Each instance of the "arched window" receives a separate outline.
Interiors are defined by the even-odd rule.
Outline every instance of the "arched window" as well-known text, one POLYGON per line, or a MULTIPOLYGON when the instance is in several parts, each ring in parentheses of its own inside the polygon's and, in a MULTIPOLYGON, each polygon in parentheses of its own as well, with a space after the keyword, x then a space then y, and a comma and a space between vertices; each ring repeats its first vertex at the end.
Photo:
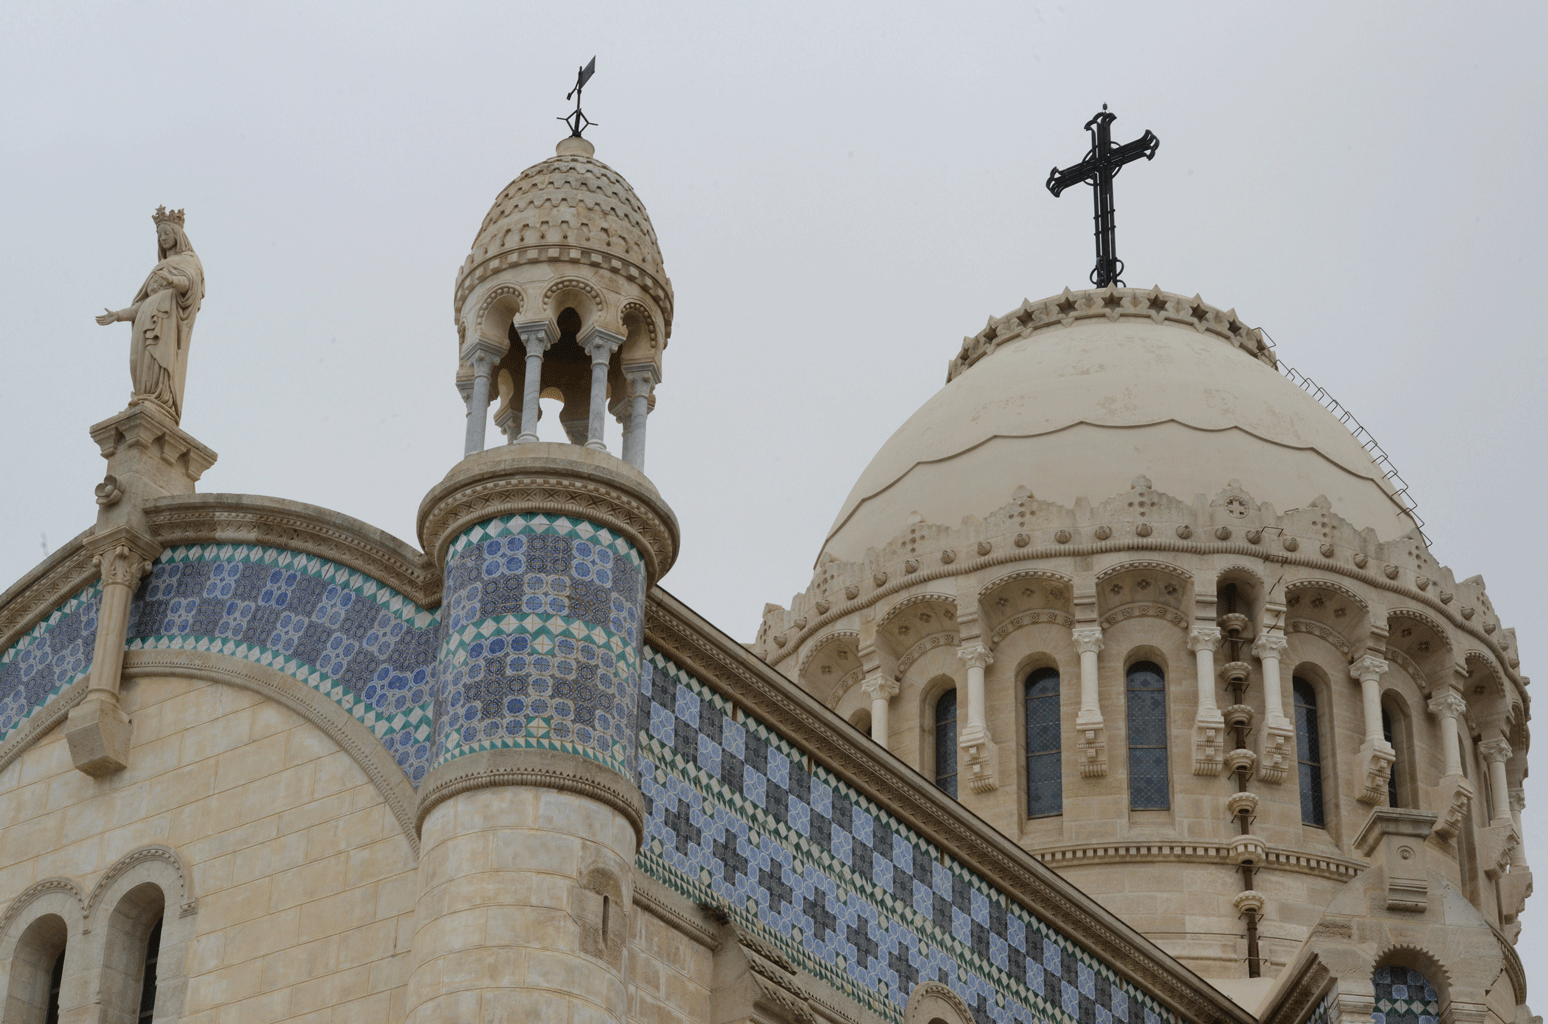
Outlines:
POLYGON ((957 705, 957 694, 955 689, 949 689, 937 699, 934 711, 935 726, 934 733, 935 783, 938 787, 952 797, 958 796, 957 705))
POLYGON ((1300 677, 1293 677, 1293 691, 1296 737, 1298 757, 1301 815, 1303 823, 1319 827, 1326 827, 1320 749, 1320 736, 1316 692, 1311 683, 1300 677))
MULTIPOLYGON (((137 1020, 138 1024, 152 1024, 155 1012, 157 981, 157 967, 162 929, 162 921, 158 920, 151 932, 146 943, 139 1010, 137 1020)), ((604 915, 604 932, 606 927, 606 919, 604 915)))
POLYGON ((1159 666, 1150 662, 1137 662, 1129 668, 1127 674, 1127 705, 1130 805, 1133 810, 1169 809, 1169 778, 1167 758, 1167 736, 1164 674, 1159 666))
MULTIPOLYGON (((1399 795, 1399 767, 1396 757, 1390 769, 1387 788, 1388 806, 1392 808, 1397 808, 1401 806, 1399 795)), ((1381 720, 1383 737, 1395 753, 1399 753, 1399 745, 1395 739, 1392 718, 1387 708, 1383 706, 1381 710, 1381 720)))
POLYGON ((1027 808, 1028 818, 1062 814, 1062 789, 1059 672, 1053 668, 1044 668, 1033 672, 1026 682, 1025 709, 1027 771, 1027 808))
POLYGON ((108 936, 100 992, 109 1020, 148 1022, 153 1019, 156 1005, 159 957, 164 919, 165 899, 163 891, 155 882, 143 882, 129 890, 119 901, 107 921, 108 936))
POLYGON ((18 939, 13 955, 7 998, 3 1011, 6 1024, 58 1024, 59 1005, 68 931, 64 920, 55 914, 45 914, 30 924, 18 939))

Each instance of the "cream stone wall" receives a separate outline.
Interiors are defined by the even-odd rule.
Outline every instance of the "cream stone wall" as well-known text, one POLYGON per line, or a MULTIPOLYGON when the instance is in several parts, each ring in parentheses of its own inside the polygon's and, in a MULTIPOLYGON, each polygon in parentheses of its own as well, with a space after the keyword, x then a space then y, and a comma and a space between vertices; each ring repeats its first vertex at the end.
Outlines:
MULTIPOLYGON (((187 980, 180 1021, 189 1022, 243 1021, 378 1022, 403 1019, 416 894, 414 852, 394 816, 359 766, 329 738, 291 711, 241 688, 180 678, 145 678, 125 683, 123 700, 134 726, 133 759, 127 770, 98 780, 75 770, 61 730, 56 728, 0 773, 0 908, 38 881, 63 875, 88 893, 106 871, 129 852, 154 844, 175 850, 193 877, 192 937, 180 966, 187 980)), ((85 1020, 94 994, 90 966, 75 963, 89 944, 80 934, 69 935, 67 984, 61 1000, 62 1020, 85 1020)), ((167 893, 167 931, 178 918, 177 893, 167 893)), ((0 986, 10 974, 10 962, 0 962, 0 986)))
POLYGON ((627 1020, 633 1024, 697 1024, 709 1021, 713 962, 713 950, 652 914, 638 909, 631 917, 630 943, 627 952, 629 987, 627 1020))

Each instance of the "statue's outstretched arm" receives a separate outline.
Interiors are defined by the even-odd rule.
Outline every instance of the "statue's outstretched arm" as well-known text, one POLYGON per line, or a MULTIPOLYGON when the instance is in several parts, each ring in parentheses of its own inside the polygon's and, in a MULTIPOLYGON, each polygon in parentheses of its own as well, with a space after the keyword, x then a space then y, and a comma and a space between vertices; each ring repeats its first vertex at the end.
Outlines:
POLYGON ((140 305, 137 303, 130 307, 115 311, 109 308, 102 314, 96 316, 96 322, 100 325, 106 325, 118 322, 133 322, 140 305))

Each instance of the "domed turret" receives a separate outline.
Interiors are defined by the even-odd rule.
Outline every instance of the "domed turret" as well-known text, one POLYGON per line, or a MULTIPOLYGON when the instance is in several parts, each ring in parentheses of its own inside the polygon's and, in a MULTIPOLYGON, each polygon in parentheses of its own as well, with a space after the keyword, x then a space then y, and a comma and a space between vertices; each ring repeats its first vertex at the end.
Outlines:
POLYGON ((454 299, 461 352, 458 383, 470 408, 466 455, 482 448, 491 383, 500 401, 494 419, 511 441, 535 441, 539 398, 562 399, 560 418, 570 442, 604 450, 605 413, 610 409, 624 426, 622 458, 639 468, 643 463, 645 422, 661 372, 661 357, 671 330, 673 298, 654 230, 638 196, 620 174, 595 158, 589 141, 573 136, 560 141, 554 156, 527 169, 497 196, 458 275, 454 299))

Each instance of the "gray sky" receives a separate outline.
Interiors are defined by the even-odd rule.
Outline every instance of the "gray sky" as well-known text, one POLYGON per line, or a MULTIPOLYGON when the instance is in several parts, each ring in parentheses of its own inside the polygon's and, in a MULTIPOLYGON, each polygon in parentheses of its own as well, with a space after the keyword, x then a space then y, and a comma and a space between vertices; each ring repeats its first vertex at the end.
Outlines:
MULTIPOLYGON (((221 454, 200 489, 279 495, 343 511, 411 540, 419 498, 460 456, 464 418, 454 386, 453 278, 492 199, 521 169, 551 154, 577 64, 598 56, 586 103, 598 156, 628 177, 650 210, 676 291, 677 315, 651 428, 647 468, 683 523, 683 555, 664 585, 738 638, 751 638, 765 600, 783 603, 809 583, 812 560, 849 488, 884 439, 943 383, 947 359, 989 316, 1085 281, 1093 257, 1086 189, 1055 200, 1042 188, 1049 167, 1083 155, 1082 122, 1107 101, 1122 141, 1152 128, 1161 151, 1118 180, 1119 248, 1130 284, 1199 295, 1271 333, 1283 358, 1327 387, 1375 434, 1411 485, 1438 557, 1461 577, 1481 573, 1531 675, 1548 644, 1541 550, 1508 524, 1545 499, 1543 318, 1533 303, 1544 271, 1545 7, 1540 4, 897 4, 382 3, 375 5, 8 2, 0 12, 0 202, 3 207, 0 429, 7 437, 0 511, 0 590, 93 520, 102 464, 86 428, 125 405, 127 327, 97 327, 94 313, 127 304, 154 261, 153 208, 187 207, 187 231, 206 267, 208 291, 193 340, 183 426, 221 454)), ((1528 854, 1548 860, 1548 770, 1528 782, 1528 854)), ((1518 950, 1526 963, 1548 963, 1548 934, 1535 907, 1518 950)))

